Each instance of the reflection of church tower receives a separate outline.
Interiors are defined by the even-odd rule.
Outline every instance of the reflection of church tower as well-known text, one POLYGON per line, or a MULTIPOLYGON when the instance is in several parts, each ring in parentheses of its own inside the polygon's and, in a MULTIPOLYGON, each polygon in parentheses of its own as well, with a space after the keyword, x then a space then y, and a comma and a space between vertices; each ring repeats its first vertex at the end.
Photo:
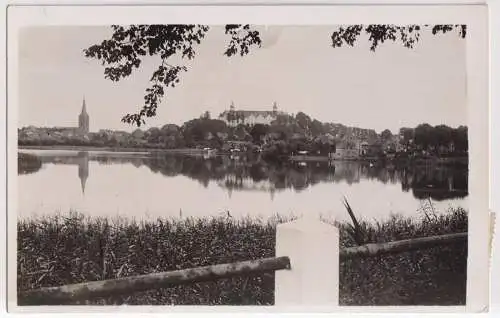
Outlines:
POLYGON ((79 152, 78 155, 79 159, 78 164, 78 175, 80 179, 81 183, 81 185, 82 193, 85 194, 85 187, 86 183, 89 173, 89 156, 88 152, 79 152))
POLYGON ((81 114, 79 116, 79 128, 80 132, 84 133, 88 133, 89 131, 89 116, 87 112, 86 107, 85 98, 83 98, 83 102, 81 114))

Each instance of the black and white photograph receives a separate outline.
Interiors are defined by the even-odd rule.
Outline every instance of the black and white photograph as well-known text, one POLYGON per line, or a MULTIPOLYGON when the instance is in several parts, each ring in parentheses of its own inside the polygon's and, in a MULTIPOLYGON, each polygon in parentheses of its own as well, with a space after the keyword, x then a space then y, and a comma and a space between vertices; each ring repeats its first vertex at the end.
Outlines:
POLYGON ((470 153, 474 146, 471 141, 470 88, 467 42, 472 39, 468 23, 446 23, 360 23, 296 24, 217 24, 143 23, 86 25, 29 25, 17 29, 16 103, 8 109, 17 113, 13 139, 18 173, 12 172, 16 185, 15 210, 9 208, 9 217, 15 220, 14 249, 15 295, 18 307, 55 305, 60 306, 267 306, 322 305, 346 307, 393 306, 467 306, 471 218, 486 211, 474 210, 470 153))

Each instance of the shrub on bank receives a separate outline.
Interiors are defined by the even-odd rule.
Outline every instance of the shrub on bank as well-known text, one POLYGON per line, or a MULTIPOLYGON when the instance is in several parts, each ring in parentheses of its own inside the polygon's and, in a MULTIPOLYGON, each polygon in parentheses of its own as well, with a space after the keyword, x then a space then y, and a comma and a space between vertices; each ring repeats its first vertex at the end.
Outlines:
MULTIPOLYGON (((265 220, 248 218, 236 220, 223 217, 194 219, 159 219, 155 221, 139 221, 124 219, 87 218, 77 213, 18 221, 18 246, 17 250, 18 290, 23 290, 89 281, 114 278, 274 256, 276 223, 287 221, 284 217, 265 220)), ((354 259, 341 262, 340 273, 340 301, 342 305, 356 305, 465 304, 467 244, 457 244, 449 246, 374 258, 354 259)), ((274 274, 261 274, 250 277, 240 277, 136 293, 132 295, 91 300, 91 304, 196 305, 272 305, 274 301, 274 274)), ((366 234, 366 240, 372 242, 383 242, 408 238, 467 231, 467 212, 462 209, 453 209, 448 214, 418 220, 393 217, 386 221, 374 224, 361 222, 366 234)), ((348 224, 339 223, 341 247, 355 246, 348 224)))

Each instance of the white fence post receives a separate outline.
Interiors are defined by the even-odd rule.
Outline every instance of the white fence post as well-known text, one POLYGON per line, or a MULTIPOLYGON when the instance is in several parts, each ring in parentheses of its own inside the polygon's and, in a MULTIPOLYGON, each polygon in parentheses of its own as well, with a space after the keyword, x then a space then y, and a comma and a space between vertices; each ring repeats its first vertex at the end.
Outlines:
POLYGON ((302 218, 295 221, 278 225, 276 236, 276 257, 285 256, 290 257, 291 269, 276 271, 275 276, 275 306, 309 305, 318 306, 338 306, 339 302, 339 235, 338 228, 320 221, 319 219, 302 218))

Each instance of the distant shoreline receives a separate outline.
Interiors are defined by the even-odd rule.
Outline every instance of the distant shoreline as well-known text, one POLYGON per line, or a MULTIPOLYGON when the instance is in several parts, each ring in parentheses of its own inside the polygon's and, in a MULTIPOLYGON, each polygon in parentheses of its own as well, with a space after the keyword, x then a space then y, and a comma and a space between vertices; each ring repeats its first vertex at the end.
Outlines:
POLYGON ((125 152, 152 152, 177 153, 182 154, 203 153, 203 149, 186 148, 176 149, 160 149, 148 148, 114 147, 106 147, 84 146, 73 146, 62 145, 58 146, 18 146, 19 150, 25 149, 40 150, 57 150, 90 151, 102 151, 125 152))
MULTIPOLYGON (((331 159, 326 156, 300 155, 293 155, 286 158, 286 161, 297 162, 327 162, 331 161, 370 162, 377 162, 384 161, 394 163, 440 164, 463 165, 468 166, 468 157, 440 157, 404 159, 385 159, 374 157, 346 158, 340 159, 331 159)), ((84 146, 69 146, 65 145, 51 146, 27 146, 23 145, 18 147, 18 150, 26 149, 39 150, 58 150, 81 151, 98 151, 121 152, 135 152, 158 153, 176 154, 185 155, 202 155, 205 151, 202 149, 190 148, 168 149, 143 148, 121 147, 106 147, 84 146)), ((217 152, 217 155, 224 155, 229 154, 224 152, 217 152)))
POLYGON ((326 156, 318 156, 310 155, 312 156, 304 155, 295 155, 289 157, 290 161, 305 161, 318 162, 339 161, 356 161, 354 162, 363 161, 377 161, 381 160, 381 159, 374 157, 365 157, 353 158, 333 159, 329 158, 326 156))
POLYGON ((421 158, 417 158, 409 159, 411 158, 398 159, 394 158, 394 159, 385 158, 369 157, 350 158, 336 159, 330 159, 325 156, 313 156, 301 155, 299 156, 290 156, 289 159, 296 162, 301 161, 308 162, 306 161, 317 162, 337 161, 368 162, 376 162, 380 161, 393 162, 418 162, 416 163, 424 162, 446 164, 461 164, 468 165, 468 157, 439 157, 421 158))

